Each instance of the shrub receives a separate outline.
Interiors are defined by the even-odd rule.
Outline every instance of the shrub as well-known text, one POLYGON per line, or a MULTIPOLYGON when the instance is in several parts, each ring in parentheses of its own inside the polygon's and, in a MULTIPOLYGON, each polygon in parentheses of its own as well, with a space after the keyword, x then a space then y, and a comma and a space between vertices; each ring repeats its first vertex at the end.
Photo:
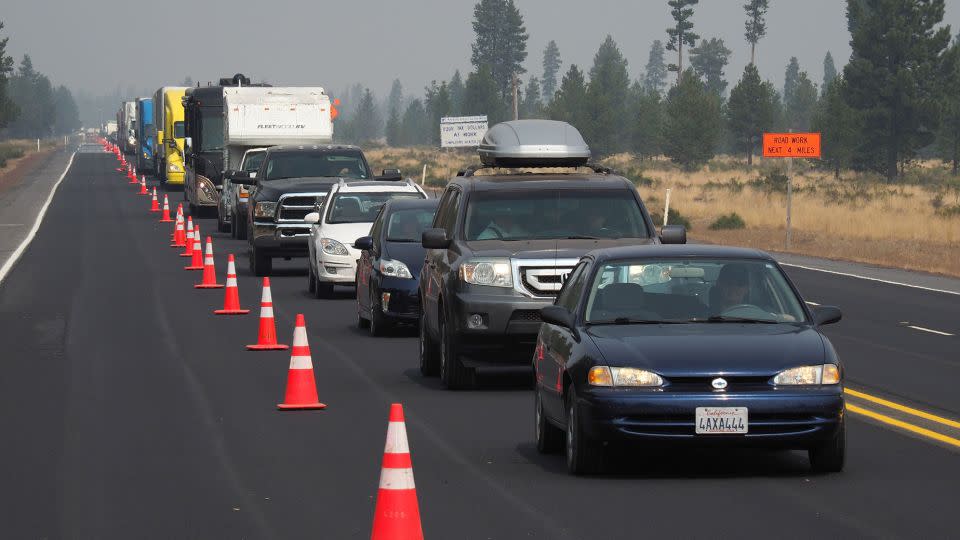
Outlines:
MULTIPOLYGON (((668 225, 683 225, 689 232, 692 228, 692 227, 689 219, 680 213, 676 208, 671 206, 669 213, 669 218, 668 225)), ((658 211, 649 212, 656 227, 660 227, 663 223, 663 214, 658 211)))
POLYGON ((712 230, 721 230, 744 229, 746 225, 742 218, 737 213, 733 212, 719 217, 708 227, 712 230))
POLYGON ((754 179, 750 181, 750 186, 758 190, 770 193, 786 193, 788 178, 786 174, 778 171, 772 171, 762 176, 754 179))
POLYGON ((5 168, 8 160, 20 158, 24 156, 24 151, 21 147, 10 144, 0 144, 0 168, 5 168))

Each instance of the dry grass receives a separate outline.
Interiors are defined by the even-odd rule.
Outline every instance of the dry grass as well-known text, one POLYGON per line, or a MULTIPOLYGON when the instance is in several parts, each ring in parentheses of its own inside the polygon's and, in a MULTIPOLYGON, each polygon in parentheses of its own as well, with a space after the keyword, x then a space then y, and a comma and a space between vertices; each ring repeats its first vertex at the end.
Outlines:
MULTIPOLYGON (((812 256, 855 261, 956 276, 960 276, 960 182, 950 177, 939 162, 924 162, 908 175, 909 183, 889 184, 871 175, 846 172, 836 181, 831 173, 811 168, 806 162, 797 162, 793 177, 792 252, 812 256)), ((783 161, 767 160, 748 168, 739 160, 728 156, 719 157, 698 172, 685 172, 663 159, 640 162, 627 153, 605 158, 602 163, 621 171, 634 181, 652 213, 662 214, 665 190, 671 188, 671 205, 691 221, 692 228, 690 236, 696 240, 754 247, 766 250, 784 251, 786 198, 775 176, 785 166, 783 161), (717 217, 735 212, 746 222, 746 229, 710 231, 709 226, 717 217)), ((478 162, 475 153, 424 148, 403 149, 381 148, 367 153, 375 169, 396 165, 419 181, 423 165, 428 164, 426 183, 441 186, 461 168, 478 162)))

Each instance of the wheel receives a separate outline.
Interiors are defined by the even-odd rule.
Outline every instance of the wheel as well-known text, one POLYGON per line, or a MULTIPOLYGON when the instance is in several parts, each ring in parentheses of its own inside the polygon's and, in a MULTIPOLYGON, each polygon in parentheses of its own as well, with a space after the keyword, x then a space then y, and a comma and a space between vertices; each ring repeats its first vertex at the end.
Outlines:
POLYGON ((542 402, 542 398, 539 390, 535 390, 535 437, 537 450, 543 454, 549 454, 558 452, 563 447, 563 431, 550 423, 543 412, 542 402))
POLYGON ((442 304, 441 307, 439 331, 440 335, 440 373, 441 381, 446 388, 452 390, 465 388, 472 385, 475 371, 465 367, 459 357, 458 348, 451 338, 447 326, 446 317, 442 312, 442 304))
POLYGON ((315 295, 316 289, 316 280, 312 265, 308 264, 308 292, 315 295))
POLYGON ((841 420, 840 426, 836 435, 830 439, 823 442, 808 450, 808 454, 811 468, 814 472, 822 473, 839 472, 843 470, 845 462, 845 421, 841 420))
POLYGON ((231 231, 230 229, 231 238, 236 239, 240 239, 241 232, 239 231, 243 230, 242 225, 239 221, 237 216, 235 212, 231 212, 231 231))
POLYGON ((571 387, 568 399, 568 406, 566 440, 566 456, 568 472, 575 475, 587 475, 602 472, 603 468, 604 451, 601 443, 590 439, 584 432, 582 424, 582 414, 575 390, 571 387))
POLYGON ((218 232, 229 232, 231 228, 230 224, 222 220, 220 212, 218 208, 217 217, 217 228, 218 232))
POLYGON ((382 313, 382 306, 377 300, 377 296, 371 286, 369 303, 370 315, 369 324, 370 334, 375 337, 379 337, 384 335, 391 329, 392 325, 382 313))
POLYGON ((430 338, 426 328, 424 310, 421 308, 419 319, 419 365, 421 374, 425 376, 434 376, 438 374, 439 368, 438 356, 435 344, 430 338))
POLYGON ((256 276, 268 276, 272 271, 272 258, 268 256, 264 256, 256 252, 256 248, 250 251, 249 256, 250 271, 256 276))

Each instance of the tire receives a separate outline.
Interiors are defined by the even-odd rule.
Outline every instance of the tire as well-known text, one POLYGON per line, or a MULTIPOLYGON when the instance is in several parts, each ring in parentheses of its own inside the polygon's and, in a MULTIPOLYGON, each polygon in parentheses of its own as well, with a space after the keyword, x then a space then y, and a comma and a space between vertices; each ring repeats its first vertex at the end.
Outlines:
POLYGON ((316 280, 312 265, 308 262, 308 292, 311 294, 315 294, 316 290, 316 280))
POLYGON ((423 376, 436 376, 439 372, 439 359, 436 346, 430 338, 426 327, 424 311, 421 306, 419 325, 419 363, 420 371, 423 376))
POLYGON ((456 390, 466 388, 473 385, 475 370, 464 367, 459 357, 458 348, 451 338, 447 327, 446 318, 442 311, 444 306, 440 305, 439 332, 441 337, 440 348, 440 375, 442 384, 449 390, 456 390))
POLYGON ((557 452, 563 448, 564 440, 564 431, 551 424, 543 412, 542 401, 541 395, 539 390, 535 390, 535 438, 537 450, 542 454, 552 454, 557 452))
POLYGON ((261 277, 270 275, 272 271, 272 258, 268 256, 264 256, 257 253, 256 249, 252 249, 249 254, 250 271, 256 276, 261 277))
POLYGON ((575 391, 571 386, 567 403, 566 456, 568 472, 574 475, 588 475, 603 472, 604 451, 601 443, 590 439, 584 432, 581 415, 582 415, 575 391))
POLYGON ((240 231, 242 230, 241 225, 238 220, 238 216, 233 212, 231 212, 231 231, 230 229, 231 238, 236 239, 240 239, 240 231))
POLYGON ((218 232, 230 232, 231 228, 231 225, 221 219, 221 214, 218 208, 217 215, 217 228, 218 232))
POLYGON ((840 428, 835 436, 809 449, 808 454, 812 471, 819 473, 828 473, 841 472, 845 464, 845 421, 841 420, 840 428))
POLYGON ((324 282, 317 279, 316 282, 316 297, 323 299, 328 299, 332 297, 334 292, 334 284, 329 282, 324 282))

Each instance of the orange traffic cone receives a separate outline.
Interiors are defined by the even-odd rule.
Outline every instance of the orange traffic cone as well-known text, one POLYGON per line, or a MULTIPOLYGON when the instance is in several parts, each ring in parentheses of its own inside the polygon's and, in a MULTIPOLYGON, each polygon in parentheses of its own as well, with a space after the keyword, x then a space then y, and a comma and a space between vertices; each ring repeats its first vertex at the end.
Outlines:
POLYGON ((221 315, 236 315, 249 313, 250 309, 242 309, 240 305, 238 288, 235 265, 235 259, 233 254, 228 254, 227 278, 226 283, 224 305, 223 309, 214 311, 214 314, 221 315))
POLYGON ((178 214, 175 221, 175 231, 173 236, 174 240, 170 245, 170 247, 186 247, 185 238, 181 240, 181 237, 184 236, 184 227, 183 216, 178 214))
POLYGON ((203 262, 203 258, 201 250, 202 245, 199 227, 197 224, 193 229, 192 250, 192 256, 191 265, 184 267, 184 270, 204 270, 203 262))
POLYGON ((194 229, 193 225, 192 216, 190 216, 187 224, 185 236, 185 251, 179 255, 182 257, 192 257, 194 248, 193 244, 194 242, 194 229))
POLYGON ((160 210, 157 196, 156 187, 153 188, 151 205, 150 212, 159 212, 160 210))
POLYGON ((371 540, 423 540, 423 535, 421 523, 402 405, 395 402, 391 406, 385 447, 371 540))
POLYGON ((131 166, 128 166, 128 178, 131 180, 127 183, 130 184, 137 184, 138 182, 136 177, 135 168, 131 166))
POLYGON ((308 343, 304 316, 297 313, 285 395, 284 402, 277 405, 278 409, 283 410, 308 409, 322 409, 327 406, 319 402, 317 392, 311 356, 308 343))
POLYGON ((170 216, 170 210, 169 206, 168 195, 164 193, 164 198, 162 218, 158 222, 165 223, 173 222, 170 216))
POLYGON ((206 240, 206 246, 203 264, 203 273, 201 283, 194 285, 194 288, 203 289, 223 288, 225 285, 216 283, 215 263, 214 262, 212 240, 209 235, 206 240))
MULTIPOLYGON (((178 236, 177 235, 178 233, 176 223, 178 220, 183 222, 183 216, 182 203, 178 203, 177 209, 174 220, 174 226, 170 236, 172 242, 171 247, 173 247, 173 243, 177 243, 178 236)), ((181 237, 185 239, 185 236, 181 237)), ((182 246, 176 246, 179 247, 184 247, 182 246)))
POLYGON ((253 345, 246 345, 247 350, 285 350, 289 348, 288 345, 278 343, 277 340, 275 323, 273 309, 271 289, 269 277, 263 277, 263 284, 258 338, 258 343, 253 345))
POLYGON ((149 191, 147 189, 145 178, 145 176, 141 175, 140 186, 140 191, 137 193, 140 195, 149 195, 149 191))

